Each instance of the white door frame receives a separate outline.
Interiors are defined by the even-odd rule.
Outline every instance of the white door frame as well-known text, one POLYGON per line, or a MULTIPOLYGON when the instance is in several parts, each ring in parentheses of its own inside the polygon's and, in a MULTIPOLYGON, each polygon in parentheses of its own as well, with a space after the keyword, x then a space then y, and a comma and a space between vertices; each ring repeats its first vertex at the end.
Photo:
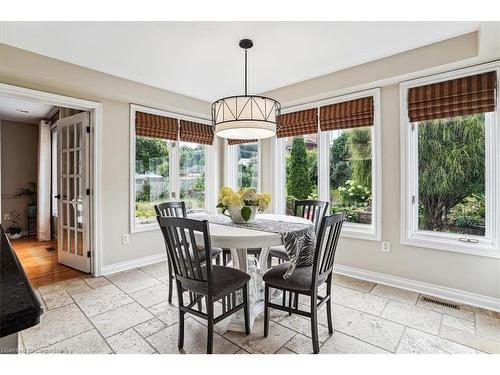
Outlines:
POLYGON ((101 193, 102 189, 102 104, 97 102, 66 96, 0 83, 0 93, 5 96, 49 104, 56 106, 88 111, 90 112, 90 122, 91 126, 90 143, 89 151, 90 155, 90 180, 91 194, 90 198, 91 212, 90 220, 91 228, 90 244, 91 254, 91 273, 96 277, 101 276, 102 244, 102 198, 101 193))

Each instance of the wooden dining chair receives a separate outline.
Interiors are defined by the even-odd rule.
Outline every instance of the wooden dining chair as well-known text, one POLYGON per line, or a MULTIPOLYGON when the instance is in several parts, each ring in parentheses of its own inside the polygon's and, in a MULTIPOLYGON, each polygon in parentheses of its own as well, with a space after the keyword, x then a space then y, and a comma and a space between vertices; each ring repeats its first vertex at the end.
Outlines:
MULTIPOLYGON (((329 203, 327 202, 316 200, 296 200, 294 208, 294 216, 309 219, 315 226, 315 231, 317 232, 318 227, 321 222, 321 220, 326 214, 328 209, 329 203)), ((289 261, 290 259, 283 245, 275 246, 270 248, 268 259, 268 268, 271 268, 273 258, 277 258, 279 263, 283 261, 289 261)))
MULTIPOLYGON (((165 202, 154 206, 155 211, 157 216, 166 217, 178 217, 185 218, 187 217, 187 213, 184 201, 172 201, 170 202, 165 202)), ((168 301, 171 305, 173 291, 174 277, 172 267, 169 258, 167 257, 169 288, 168 301)), ((211 257, 216 259, 217 264, 220 264, 220 255, 223 250, 215 248, 216 249, 212 249, 211 257)), ((204 252, 200 253, 200 255, 204 261, 204 252)))
POLYGON ((203 248, 205 253, 204 259, 210 258, 212 248, 208 221, 202 221, 183 218, 158 216, 157 218, 162 232, 175 275, 175 280, 177 288, 179 318, 178 335, 178 347, 182 349, 184 342, 184 321, 186 312, 207 320, 208 333, 207 340, 207 353, 211 354, 213 350, 213 335, 214 325, 243 308, 244 310, 245 329, 247 336, 250 332, 248 297, 248 283, 250 276, 246 273, 238 269, 216 265, 211 262, 205 262, 199 255, 198 248, 203 248), (215 318, 214 311, 214 303, 219 300, 224 300, 222 314, 215 318), (186 291, 197 297, 185 304, 183 296, 186 291), (206 313, 201 310, 201 301, 205 297, 206 307, 206 313), (242 303, 237 303, 238 299, 236 293, 242 291, 242 303))
POLYGON ((311 319, 311 332, 314 353, 319 353, 317 312, 325 303, 327 307, 327 319, 329 334, 333 333, 331 297, 331 286, 336 249, 345 216, 344 212, 325 217, 321 220, 312 266, 296 267, 288 279, 282 278, 291 263, 286 262, 272 268, 264 274, 263 279, 265 283, 264 336, 268 337, 269 327, 269 309, 272 308, 308 317, 311 319), (305 295, 310 297, 310 311, 299 310, 297 302, 292 308, 291 300, 292 295, 305 295), (285 296, 288 291, 289 299, 288 307, 285 302, 281 305, 270 302, 270 288, 281 290, 285 296), (326 282, 326 296, 319 296, 318 291, 319 287, 326 282))

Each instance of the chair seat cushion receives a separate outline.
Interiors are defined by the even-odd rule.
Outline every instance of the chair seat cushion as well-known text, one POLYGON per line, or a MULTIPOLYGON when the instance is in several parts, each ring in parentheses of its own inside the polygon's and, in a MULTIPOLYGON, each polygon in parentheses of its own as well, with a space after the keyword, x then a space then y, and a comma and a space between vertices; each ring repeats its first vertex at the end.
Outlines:
MULTIPOLYGON (((213 288, 212 295, 215 301, 241 288, 250 280, 250 276, 246 273, 236 268, 212 265, 213 288)), ((194 282, 190 280, 186 280, 183 284, 183 288, 194 293, 204 295, 208 295, 208 282, 194 282)), ((206 278, 206 267, 203 265, 202 272, 204 277, 206 278)))
POLYGON ((283 245, 278 245, 280 246, 274 246, 270 248, 269 253, 270 256, 273 257, 284 260, 285 261, 289 261, 290 259, 283 245))
MULTIPOLYGON (((283 276, 290 265, 290 262, 286 262, 272 268, 264 274, 263 279, 265 283, 271 287, 308 292, 312 290, 312 266, 296 267, 288 279, 283 279, 283 276)), ((318 285, 322 283, 319 281, 318 285)))

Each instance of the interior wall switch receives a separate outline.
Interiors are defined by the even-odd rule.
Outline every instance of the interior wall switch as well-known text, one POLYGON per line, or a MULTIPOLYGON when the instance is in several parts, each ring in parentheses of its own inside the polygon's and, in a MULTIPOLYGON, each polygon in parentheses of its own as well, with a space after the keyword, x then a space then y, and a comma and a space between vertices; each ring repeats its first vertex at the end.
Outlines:
POLYGON ((384 252, 389 253, 390 251, 390 241, 382 241, 381 247, 381 251, 384 252))
POLYGON ((122 237, 122 244, 126 244, 130 243, 130 235, 128 234, 123 234, 122 237))

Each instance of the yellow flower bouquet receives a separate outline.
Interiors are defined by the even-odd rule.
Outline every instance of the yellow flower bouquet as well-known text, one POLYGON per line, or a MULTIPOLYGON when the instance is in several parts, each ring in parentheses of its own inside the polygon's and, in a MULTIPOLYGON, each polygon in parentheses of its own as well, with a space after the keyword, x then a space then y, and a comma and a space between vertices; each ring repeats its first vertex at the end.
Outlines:
POLYGON ((271 201, 271 194, 267 193, 256 193, 254 189, 242 188, 237 192, 228 187, 223 187, 220 192, 219 197, 219 201, 217 207, 220 208, 223 214, 230 217, 233 222, 238 223, 245 223, 252 222, 255 218, 256 213, 264 211, 269 205, 271 201))

